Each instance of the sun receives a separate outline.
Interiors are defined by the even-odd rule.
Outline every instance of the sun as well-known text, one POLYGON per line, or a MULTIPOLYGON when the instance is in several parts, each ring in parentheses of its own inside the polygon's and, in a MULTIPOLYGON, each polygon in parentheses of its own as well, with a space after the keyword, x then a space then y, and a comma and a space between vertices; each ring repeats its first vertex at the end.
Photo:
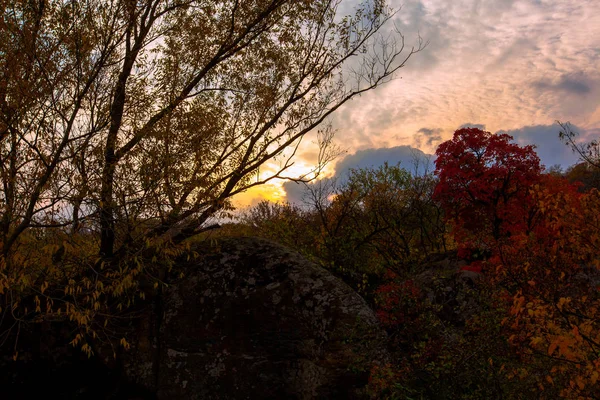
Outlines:
MULTIPOLYGON (((241 209, 254 206, 261 201, 282 202, 288 201, 283 184, 288 180, 282 179, 274 179, 262 185, 255 186, 235 196, 233 200, 234 205, 237 209, 241 209)), ((305 176, 310 177, 314 176, 315 165, 308 162, 298 160, 286 170, 283 176, 296 179, 305 176)), ((276 166, 267 166, 260 172, 259 179, 265 179, 277 172, 276 166)), ((320 178, 332 174, 329 168, 325 168, 318 177, 320 178)))

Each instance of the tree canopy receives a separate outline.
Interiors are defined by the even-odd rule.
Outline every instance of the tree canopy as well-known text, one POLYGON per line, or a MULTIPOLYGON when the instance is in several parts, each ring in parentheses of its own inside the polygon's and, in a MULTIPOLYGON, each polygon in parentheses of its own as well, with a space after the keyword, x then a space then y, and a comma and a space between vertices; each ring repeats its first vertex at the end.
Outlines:
POLYGON ((476 128, 464 128, 456 131, 452 139, 441 144, 436 151, 436 173, 439 179, 435 194, 445 208, 449 216, 457 218, 471 230, 492 235, 495 240, 506 234, 508 230, 527 222, 526 200, 529 187, 538 180, 542 170, 539 159, 532 146, 522 147, 515 143, 511 143, 512 137, 505 134, 492 134, 476 128))
POLYGON ((339 1, 256 0, 252 1, 149 0, 145 1, 108 0, 104 1, 14 1, 3 4, 0 77, 0 129, 2 172, 2 250, 7 256, 20 235, 28 228, 70 226, 76 231, 84 227, 100 234, 99 255, 111 257, 134 238, 128 237, 131 220, 155 218, 159 222, 152 229, 159 235, 177 226, 180 239, 196 232, 209 217, 225 207, 232 195, 282 174, 290 162, 284 163, 280 171, 266 178, 257 179, 258 168, 298 142, 308 132, 320 126, 332 112, 353 97, 387 81, 416 49, 411 49, 399 60, 404 44, 401 36, 385 37, 377 35, 392 14, 382 1, 363 2, 352 16, 338 16, 339 1))
POLYGON ((135 287, 148 248, 160 246, 175 255, 175 246, 203 230, 209 218, 230 206, 231 196, 275 178, 284 177, 302 137, 312 131, 319 132, 322 143, 330 142, 331 132, 326 119, 345 102, 392 79, 395 72, 424 45, 419 38, 416 47, 405 48, 404 36, 386 24, 394 14, 383 0, 367 0, 357 5, 352 15, 340 15, 341 0, 105 0, 93 1, 15 0, 1 2, 0 39, 0 293, 4 296, 3 309, 23 306, 23 313, 13 313, 18 319, 39 317, 40 295, 49 314, 81 309, 75 318, 83 326, 93 319, 105 292, 119 295, 135 287), (280 168, 268 176, 258 173, 260 167, 276 159, 280 168), (35 295, 36 300, 26 306, 19 300, 35 295), (47 285, 61 289, 48 296, 47 285))

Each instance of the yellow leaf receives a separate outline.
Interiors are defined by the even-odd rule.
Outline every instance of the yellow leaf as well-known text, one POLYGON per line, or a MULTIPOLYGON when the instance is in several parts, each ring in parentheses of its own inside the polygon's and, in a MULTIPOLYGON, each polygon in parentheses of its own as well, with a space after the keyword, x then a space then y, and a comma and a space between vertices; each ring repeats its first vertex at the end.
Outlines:
POLYGON ((570 302, 570 298, 560 298, 558 303, 557 306, 559 309, 559 310, 563 311, 562 310, 565 304, 567 304, 570 302))
POLYGON ((539 344, 544 340, 540 337, 533 337, 530 342, 532 346, 534 346, 539 344))

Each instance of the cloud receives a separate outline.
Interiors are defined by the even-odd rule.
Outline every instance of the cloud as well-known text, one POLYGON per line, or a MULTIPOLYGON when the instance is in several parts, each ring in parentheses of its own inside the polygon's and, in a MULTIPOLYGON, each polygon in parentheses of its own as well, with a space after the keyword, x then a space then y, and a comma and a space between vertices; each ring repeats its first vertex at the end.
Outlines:
POLYGON ((486 125, 484 124, 478 124, 472 123, 468 122, 470 123, 465 123, 459 126, 457 129, 470 128, 476 128, 485 131, 486 129, 486 125))
POLYGON ((414 137, 414 141, 417 148, 421 148, 425 146, 428 147, 434 147, 442 141, 442 129, 438 128, 433 129, 427 128, 422 128, 417 131, 414 137))
POLYGON ((392 4, 394 8, 398 11, 393 21, 395 26, 401 31, 405 38, 408 47, 418 47, 420 37, 424 43, 427 43, 426 49, 411 59, 406 68, 409 71, 419 71, 419 73, 429 70, 434 70, 450 49, 451 45, 451 36, 444 34, 451 29, 448 20, 444 19, 442 15, 424 1, 416 0, 403 0, 401 4, 392 4))
POLYGON ((351 169, 366 168, 376 168, 387 162, 392 165, 400 164, 403 168, 411 170, 414 164, 415 160, 420 160, 427 159, 431 156, 418 149, 410 146, 397 146, 389 148, 374 148, 357 151, 356 153, 348 155, 338 162, 335 167, 335 175, 338 177, 344 177, 351 169))
MULTIPOLYGON (((336 111, 329 120, 337 131, 334 142, 352 154, 340 161, 336 168, 336 176, 341 176, 352 167, 378 167, 385 159, 392 163, 401 160, 404 167, 411 167, 411 154, 402 145, 411 145, 430 153, 440 141, 449 139, 457 128, 474 127, 494 132, 502 130, 514 136, 520 144, 535 144, 544 165, 551 166, 557 163, 567 167, 577 160, 569 148, 558 140, 558 127, 551 123, 556 120, 569 121, 578 126, 582 141, 589 141, 600 136, 600 1, 596 0, 389 0, 390 5, 398 11, 382 33, 386 35, 396 27, 404 34, 405 54, 415 43, 419 35, 430 43, 425 50, 413 56, 398 73, 395 80, 353 99, 336 111)), ((298 200, 304 186, 289 182, 284 185, 287 199, 298 200)), ((355 6, 364 0, 348 0, 340 3, 341 14, 353 12, 355 6)), ((299 157, 307 166, 315 163, 315 154, 307 151, 299 157)))
POLYGON ((315 183, 308 183, 308 184, 291 181, 285 181, 282 186, 286 194, 285 201, 292 203, 299 205, 304 203, 307 192, 307 185, 315 185, 315 183))
MULTIPOLYGON (((348 155, 336 163, 334 177, 328 178, 340 182, 347 178, 351 169, 370 168, 377 168, 381 166, 386 162, 391 165, 395 165, 399 163, 401 167, 413 172, 417 168, 416 172, 420 174, 433 169, 433 156, 411 146, 398 146, 390 148, 373 148, 357 151, 356 153, 348 155)), ((283 184, 283 188, 286 193, 286 200, 293 203, 301 204, 306 194, 306 185, 304 184, 288 181, 283 184)), ((307 184, 314 188, 319 182, 307 184)))
POLYGON ((344 143, 350 151, 362 148, 424 143, 420 128, 440 128, 444 139, 464 121, 484 121, 488 130, 517 129, 525 125, 545 125, 557 119, 572 121, 587 129, 599 128, 600 118, 591 116, 600 108, 600 3, 596 0, 515 1, 480 0, 390 0, 391 6, 399 10, 393 21, 405 37, 407 46, 411 46, 419 34, 431 43, 424 51, 412 57, 399 73, 400 78, 354 102, 335 118, 334 124, 344 135, 344 143))
POLYGON ((488 73, 500 70, 505 67, 514 63, 514 61, 520 58, 529 58, 529 56, 534 55, 541 50, 532 39, 528 38, 520 37, 515 39, 503 49, 501 51, 487 66, 487 71, 488 73))
MULTIPOLYGON (((556 164, 560 164, 564 169, 577 162, 577 156, 573 154, 572 150, 561 141, 558 136, 560 129, 559 125, 537 125, 535 126, 526 126, 519 129, 496 132, 499 133, 505 133, 511 135, 518 144, 523 145, 536 145, 536 151, 542 162, 546 167, 550 167, 556 164)), ((580 128, 572 127, 577 131, 581 132, 580 128)))
POLYGON ((554 91, 565 92, 569 94, 580 95, 587 95, 592 89, 592 84, 590 79, 583 73, 576 73, 572 74, 564 74, 554 81, 545 79, 533 82, 532 87, 540 91, 554 91))
MULTIPOLYGON (((312 188, 316 188, 320 184, 326 184, 332 181, 343 182, 348 176, 351 169, 368 168, 378 168, 386 162, 391 165, 401 164, 400 166, 412 172, 415 167, 415 160, 419 160, 417 173, 434 170, 434 155, 428 154, 414 147, 408 146, 397 146, 388 148, 371 148, 357 151, 346 156, 336 163, 334 176, 318 182, 307 184, 312 188)), ((551 125, 533 125, 510 130, 501 130, 495 133, 506 133, 513 137, 516 143, 520 145, 536 145, 535 150, 543 164, 548 167, 558 164, 564 169, 576 163, 579 158, 558 137, 560 127, 556 124, 551 125)), ((287 201, 301 205, 307 193, 307 185, 287 181, 283 185, 287 201)), ((435 143, 441 141, 441 128, 420 128, 414 138, 416 142, 430 146, 435 143)), ((572 129, 579 133, 582 142, 600 138, 600 129, 585 129, 572 125, 572 129)), ((459 128, 471 127, 486 130, 485 124, 464 123, 459 128)))

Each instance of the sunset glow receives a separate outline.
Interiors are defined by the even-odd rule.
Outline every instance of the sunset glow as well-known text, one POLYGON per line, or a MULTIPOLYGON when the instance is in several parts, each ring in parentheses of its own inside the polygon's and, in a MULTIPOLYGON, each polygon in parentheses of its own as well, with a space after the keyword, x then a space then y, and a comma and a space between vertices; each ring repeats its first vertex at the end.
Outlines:
MULTIPOLYGON (((582 1, 556 0, 548 1, 528 0, 486 1, 464 0, 450 2, 443 0, 392 0, 391 4, 398 12, 393 20, 403 33, 408 47, 417 42, 419 34, 430 45, 411 59, 392 82, 350 102, 339 110, 331 120, 337 132, 335 142, 351 156, 358 151, 363 151, 365 160, 378 149, 409 146, 430 154, 459 127, 468 124, 493 132, 506 131, 521 144, 535 144, 543 163, 547 165, 560 164, 566 168, 578 159, 559 141, 557 120, 574 124, 583 138, 589 139, 600 136, 600 2, 593 0, 582 1)), ((281 180, 238 197, 240 204, 255 203, 259 197, 277 201, 286 199, 281 180)), ((300 154, 292 171, 300 175, 309 171, 316 161, 313 150, 300 154)), ((397 158, 404 160, 406 147, 398 151, 397 158)), ((371 163, 376 166, 385 160, 374 156, 371 163)), ((340 172, 333 163, 330 170, 340 172)))

